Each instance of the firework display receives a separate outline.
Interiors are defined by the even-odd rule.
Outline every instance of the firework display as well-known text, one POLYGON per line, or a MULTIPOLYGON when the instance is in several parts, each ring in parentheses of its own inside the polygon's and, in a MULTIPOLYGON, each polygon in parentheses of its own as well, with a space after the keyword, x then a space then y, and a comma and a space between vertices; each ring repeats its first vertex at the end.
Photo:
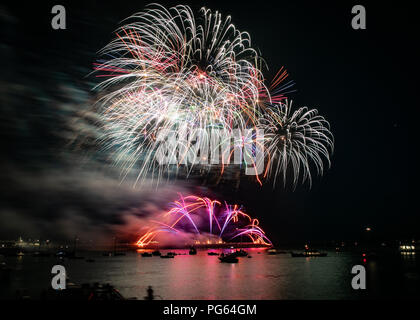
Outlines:
POLYGON ((190 7, 180 5, 167 9, 159 5, 151 5, 145 11, 129 17, 130 22, 116 31, 116 38, 100 52, 106 58, 94 65, 98 76, 106 79, 96 87, 103 95, 99 101, 100 109, 100 120, 105 132, 99 141, 103 148, 116 154, 117 165, 125 172, 136 170, 137 181, 147 178, 180 175, 187 177, 196 169, 201 174, 216 173, 223 176, 228 165, 237 170, 248 167, 247 175, 255 176, 256 181, 261 184, 263 179, 272 176, 274 181, 281 177, 285 182, 288 169, 292 172, 294 186, 300 180, 311 180, 311 162, 318 174, 322 174, 325 160, 329 165, 333 142, 328 122, 315 111, 302 108, 292 112, 286 96, 294 82, 285 82, 288 75, 283 67, 268 87, 262 72, 266 64, 252 47, 249 34, 236 29, 230 18, 203 8, 196 17, 190 7), (258 157, 257 152, 262 153, 264 157, 258 157), (158 156, 166 161, 157 161, 158 156), (263 134, 256 134, 259 129, 263 134), (168 144, 171 139, 176 142, 168 144))
POLYGON ((206 197, 202 198, 194 195, 184 197, 181 195, 179 200, 175 201, 171 204, 171 209, 164 213, 162 217, 157 221, 152 221, 153 226, 150 226, 144 234, 136 243, 138 247, 145 247, 158 238, 163 235, 174 234, 182 237, 188 235, 188 240, 194 239, 196 243, 199 241, 204 241, 204 243, 219 243, 238 240, 242 237, 249 239, 250 243, 257 244, 270 245, 271 243, 259 225, 259 221, 252 218, 242 210, 240 206, 224 204, 217 200, 212 200, 206 197))
POLYGON ((315 165, 317 173, 322 175, 324 168, 324 159, 330 166, 330 153, 333 149, 333 136, 329 129, 329 124, 323 117, 319 115, 317 109, 300 108, 292 112, 292 103, 287 103, 283 104, 279 104, 278 107, 268 109, 266 116, 268 120, 266 124, 265 131, 267 135, 267 151, 271 157, 271 161, 268 168, 269 172, 274 171, 274 182, 280 173, 285 184, 287 169, 291 167, 293 174, 293 186, 297 184, 300 177, 302 181, 308 180, 311 184, 311 175, 310 164, 311 162, 315 165))

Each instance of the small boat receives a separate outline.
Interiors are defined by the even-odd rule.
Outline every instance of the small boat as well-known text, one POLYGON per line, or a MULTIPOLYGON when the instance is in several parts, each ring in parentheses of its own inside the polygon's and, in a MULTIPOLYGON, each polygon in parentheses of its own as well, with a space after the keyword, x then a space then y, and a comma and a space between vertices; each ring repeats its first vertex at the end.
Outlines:
POLYGON ((112 256, 112 252, 105 252, 101 254, 104 256, 112 256))
POLYGON ((95 260, 90 258, 89 258, 84 261, 89 262, 91 263, 96 261, 95 260))
POLYGON ((152 254, 148 252, 144 252, 140 255, 143 257, 152 257, 152 254))
POLYGON ((178 254, 174 252, 173 252, 168 252, 167 255, 171 255, 174 256, 178 254))
POLYGON ((160 258, 174 258, 174 255, 166 254, 168 255, 161 255, 160 258))
POLYGON ((236 255, 232 254, 224 255, 223 253, 218 259, 223 263, 238 263, 239 260, 236 255))
POLYGON ((197 249, 196 251, 195 247, 191 246, 189 251, 189 255, 196 255, 197 253, 197 249))
POLYGON ((208 252, 207 254, 210 256, 217 256, 220 255, 216 252, 208 252))
POLYGON ((275 249, 269 249, 267 252, 268 255, 276 255, 277 254, 277 250, 275 249))
POLYGON ((299 253, 291 252, 291 256, 294 257, 326 257, 327 255, 327 253, 322 253, 318 251, 309 250, 304 252, 299 253))
POLYGON ((156 250, 152 252, 152 255, 155 256, 161 256, 161 252, 158 250, 156 250))
POLYGON ((238 250, 237 250, 233 253, 231 253, 238 257, 244 257, 248 256, 248 253, 242 249, 238 250))

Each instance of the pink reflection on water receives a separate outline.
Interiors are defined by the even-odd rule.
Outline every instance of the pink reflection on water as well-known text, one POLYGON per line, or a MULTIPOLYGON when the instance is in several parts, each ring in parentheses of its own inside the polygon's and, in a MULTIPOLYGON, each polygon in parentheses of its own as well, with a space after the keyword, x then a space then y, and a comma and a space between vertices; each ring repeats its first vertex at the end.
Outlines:
MULTIPOLYGON (((170 299, 251 299, 258 299, 267 298, 275 296, 275 288, 270 283, 272 279, 260 275, 259 270, 263 271, 266 263, 266 255, 263 249, 254 248, 246 250, 253 258, 240 257, 238 264, 221 263, 217 256, 209 256, 207 252, 228 253, 233 251, 224 249, 198 250, 197 255, 189 255, 187 250, 170 250, 177 253, 174 259, 160 259, 153 262, 164 268, 165 274, 160 277, 164 283, 156 283, 157 288, 161 288, 165 297, 170 297, 170 299)), ((166 254, 169 250, 163 250, 161 254, 166 254)), ((145 261, 149 261, 147 257, 145 261)))

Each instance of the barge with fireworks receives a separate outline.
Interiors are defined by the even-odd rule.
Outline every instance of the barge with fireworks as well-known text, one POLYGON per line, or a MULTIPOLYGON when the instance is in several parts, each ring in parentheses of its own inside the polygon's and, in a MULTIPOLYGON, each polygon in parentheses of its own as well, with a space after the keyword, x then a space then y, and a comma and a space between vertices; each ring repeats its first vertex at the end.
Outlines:
MULTIPOLYGON (((194 246, 197 249, 237 249, 258 248, 272 248, 272 244, 257 243, 245 242, 229 242, 231 243, 225 242, 227 243, 201 243, 199 244, 195 243, 194 246)), ((152 250, 156 250, 157 248, 164 249, 190 249, 192 244, 187 244, 179 246, 175 245, 162 245, 158 243, 153 243, 153 242, 139 248, 137 245, 133 245, 133 249, 137 250, 139 249, 152 250)))

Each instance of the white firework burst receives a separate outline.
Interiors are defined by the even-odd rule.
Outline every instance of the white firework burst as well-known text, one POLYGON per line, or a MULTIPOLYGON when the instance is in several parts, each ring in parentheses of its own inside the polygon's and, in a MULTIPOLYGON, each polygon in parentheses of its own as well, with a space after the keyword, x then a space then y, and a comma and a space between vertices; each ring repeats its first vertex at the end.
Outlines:
POLYGON ((315 167, 317 174, 322 175, 325 167, 324 162, 330 167, 330 156, 334 147, 334 141, 329 124, 324 117, 320 116, 317 109, 309 109, 304 106, 292 112, 292 102, 287 102, 275 105, 268 109, 262 122, 265 132, 265 142, 268 158, 267 175, 274 175, 274 183, 280 175, 285 185, 287 178, 287 174, 290 170, 293 177, 293 185, 295 188, 299 180, 303 182, 308 181, 311 186, 312 181, 311 165, 315 167))
MULTIPOLYGON (((135 168, 139 179, 157 176, 157 182, 165 172, 169 177, 182 166, 186 177, 196 166, 201 172, 218 171, 223 173, 225 163, 231 162, 233 150, 246 145, 244 165, 260 165, 264 160, 253 161, 254 148, 264 146, 266 169, 263 177, 283 178, 285 183, 289 167, 293 175, 293 186, 300 180, 311 182, 311 162, 319 175, 323 173, 325 160, 330 166, 330 154, 333 148, 333 138, 327 121, 314 109, 301 108, 292 113, 290 103, 282 103, 284 90, 289 90, 293 82, 277 87, 288 76, 286 70, 280 69, 268 90, 261 70, 265 63, 252 47, 249 34, 236 29, 230 18, 203 8, 196 17, 190 7, 180 5, 167 9, 160 5, 152 4, 144 11, 127 18, 130 22, 116 30, 116 37, 100 52, 106 59, 95 65, 99 77, 108 77, 96 87, 103 95, 99 102, 99 123, 104 133, 99 141, 104 150, 112 152, 117 165, 123 169, 123 176, 135 168), (189 163, 185 161, 185 154, 194 147, 194 137, 199 132, 205 132, 205 140, 210 141, 213 129, 217 129, 218 141, 227 141, 238 132, 264 130, 265 138, 244 133, 236 137, 232 148, 223 154, 221 166, 210 162, 189 163), (162 132, 170 132, 177 137, 179 147, 171 149, 167 157, 175 159, 163 167, 155 160, 163 141, 159 137, 162 132)), ((256 173, 256 179, 261 184, 260 173, 256 173)))
POLYGON ((193 135, 195 130, 219 128, 230 134, 232 130, 244 128, 250 124, 257 122, 259 96, 269 97, 259 66, 263 62, 251 46, 248 33, 238 31, 228 17, 224 18, 217 11, 213 13, 209 9, 202 8, 198 19, 188 6, 178 6, 168 9, 158 5, 152 5, 148 9, 129 18, 134 21, 118 29, 116 38, 100 52, 104 55, 112 58, 96 66, 96 70, 107 73, 110 77, 97 86, 98 90, 108 91, 100 101, 102 108, 101 116, 108 130, 102 141, 107 149, 112 149, 119 153, 118 164, 127 170, 131 169, 139 159, 143 159, 139 175, 146 175, 155 165, 150 162, 159 145, 155 138, 161 130, 171 130, 180 135, 187 131, 193 135))

